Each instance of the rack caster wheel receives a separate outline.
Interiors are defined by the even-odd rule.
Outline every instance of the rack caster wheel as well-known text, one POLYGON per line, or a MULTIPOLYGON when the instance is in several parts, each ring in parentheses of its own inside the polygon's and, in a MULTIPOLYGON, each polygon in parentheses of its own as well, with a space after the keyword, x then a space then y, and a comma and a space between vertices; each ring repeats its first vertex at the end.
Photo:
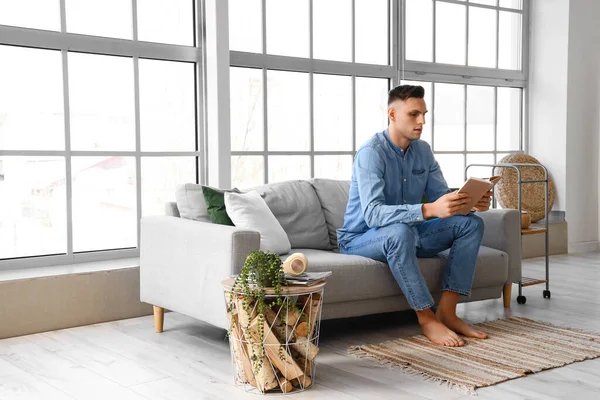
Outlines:
POLYGON ((521 295, 519 296, 517 296, 517 300, 518 304, 525 304, 526 302, 526 297, 521 295))
POLYGON ((550 299, 551 297, 551 292, 548 290, 544 290, 543 293, 543 297, 547 299, 550 299))

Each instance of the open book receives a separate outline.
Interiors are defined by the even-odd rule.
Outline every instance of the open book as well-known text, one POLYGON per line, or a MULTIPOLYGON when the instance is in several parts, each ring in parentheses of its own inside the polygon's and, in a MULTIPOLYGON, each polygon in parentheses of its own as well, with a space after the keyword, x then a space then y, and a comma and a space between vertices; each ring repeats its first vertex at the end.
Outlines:
POLYGON ((482 198, 486 193, 492 189, 501 178, 500 176, 493 176, 487 179, 472 177, 469 178, 458 191, 460 193, 468 193, 471 200, 471 202, 465 204, 463 208, 456 213, 459 214, 466 215, 482 198))

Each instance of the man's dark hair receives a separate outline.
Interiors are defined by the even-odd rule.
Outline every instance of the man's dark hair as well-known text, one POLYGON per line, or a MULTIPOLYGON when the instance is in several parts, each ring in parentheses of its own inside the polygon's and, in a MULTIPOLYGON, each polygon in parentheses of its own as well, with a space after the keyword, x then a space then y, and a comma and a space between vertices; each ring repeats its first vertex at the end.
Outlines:
POLYGON ((424 98, 424 88, 419 85, 400 85, 390 90, 388 94, 388 106, 396 100, 399 99, 404 101, 409 98, 424 98))

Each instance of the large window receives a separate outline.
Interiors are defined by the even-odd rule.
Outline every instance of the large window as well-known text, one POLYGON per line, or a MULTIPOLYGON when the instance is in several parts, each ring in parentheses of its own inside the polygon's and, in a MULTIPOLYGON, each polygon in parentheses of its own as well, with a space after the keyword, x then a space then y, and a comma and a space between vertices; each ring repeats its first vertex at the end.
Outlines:
POLYGON ((97 0, 42 0, 12 1, 0 0, 0 179, 0 268, 76 262, 138 255, 140 216, 164 213, 165 202, 173 200, 177 183, 197 182, 201 174, 201 127, 197 93, 202 93, 200 82, 202 57, 196 27, 198 5, 192 0, 101 1, 97 0))
MULTIPOLYGON (((352 1, 340 0, 229 0, 229 15, 231 106, 231 156, 232 186, 244 187, 287 179, 318 177, 350 179, 353 156, 357 149, 376 132, 387 127, 387 90, 401 83, 422 84, 425 88, 429 113, 423 136, 431 145, 450 185, 457 186, 463 182, 465 165, 475 163, 494 163, 506 154, 524 149, 526 62, 527 5, 518 0, 356 0, 352 1)), ((469 174, 489 174, 489 170, 470 168, 469 174)))

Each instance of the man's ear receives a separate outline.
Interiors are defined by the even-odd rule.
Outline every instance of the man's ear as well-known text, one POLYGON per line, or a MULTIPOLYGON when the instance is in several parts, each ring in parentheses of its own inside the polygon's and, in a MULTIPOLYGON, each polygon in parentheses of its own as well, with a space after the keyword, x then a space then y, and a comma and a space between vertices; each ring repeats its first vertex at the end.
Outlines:
POLYGON ((396 112, 395 108, 391 107, 389 107, 388 110, 388 117, 390 121, 395 122, 396 112))

